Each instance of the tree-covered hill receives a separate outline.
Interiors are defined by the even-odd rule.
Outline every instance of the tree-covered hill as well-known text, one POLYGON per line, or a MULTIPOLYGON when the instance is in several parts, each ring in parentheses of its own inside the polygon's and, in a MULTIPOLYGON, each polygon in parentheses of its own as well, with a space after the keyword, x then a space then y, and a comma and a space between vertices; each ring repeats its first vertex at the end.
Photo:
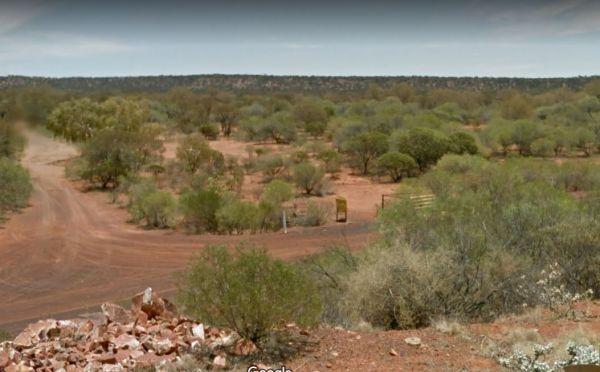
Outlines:
POLYGON ((232 90, 256 92, 349 92, 366 90, 372 83, 387 89, 398 83, 407 83, 420 90, 439 88, 462 89, 483 91, 490 90, 515 89, 534 92, 565 87, 575 90, 579 89, 595 77, 547 78, 507 78, 473 77, 391 76, 376 76, 372 77, 354 76, 280 76, 258 75, 215 75, 112 77, 91 78, 81 77, 57 78, 14 76, 0 77, 0 90, 21 87, 40 86, 44 85, 63 90, 84 92, 103 91, 166 91, 177 86, 191 87, 200 91, 212 88, 220 90, 232 90))

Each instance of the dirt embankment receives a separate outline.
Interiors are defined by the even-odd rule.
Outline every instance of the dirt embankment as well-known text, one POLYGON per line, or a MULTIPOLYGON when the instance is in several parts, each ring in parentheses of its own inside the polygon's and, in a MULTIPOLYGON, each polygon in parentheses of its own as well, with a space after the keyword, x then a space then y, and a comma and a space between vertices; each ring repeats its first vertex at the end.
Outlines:
POLYGON ((182 269, 197 251, 208 244, 222 244, 233 245, 242 241, 249 241, 265 246, 273 256, 285 259, 294 259, 316 252, 334 244, 344 243, 355 249, 365 245, 374 235, 367 223, 341 224, 324 228, 294 229, 287 234, 277 233, 237 236, 193 236, 171 231, 147 231, 127 223, 127 213, 110 204, 106 194, 92 192, 86 193, 76 189, 64 176, 64 168, 56 162, 76 156, 77 150, 72 146, 31 131, 27 132, 28 144, 23 162, 31 173, 35 189, 29 208, 11 218, 0 230, 0 328, 12 328, 29 320, 67 312, 73 313, 106 301, 118 300, 149 286, 161 291, 173 290, 174 284, 173 274, 182 269))

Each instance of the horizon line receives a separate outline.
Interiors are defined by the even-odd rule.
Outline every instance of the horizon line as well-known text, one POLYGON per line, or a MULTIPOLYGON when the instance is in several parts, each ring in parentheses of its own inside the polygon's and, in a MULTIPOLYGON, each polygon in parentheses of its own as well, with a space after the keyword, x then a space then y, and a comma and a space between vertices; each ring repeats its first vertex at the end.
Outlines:
POLYGON ((521 76, 514 76, 470 75, 390 75, 351 75, 343 74, 337 75, 315 74, 278 74, 256 73, 196 73, 192 74, 159 74, 137 75, 100 75, 96 76, 90 75, 73 75, 51 76, 14 74, 0 75, 0 79, 13 78, 46 79, 99 79, 122 78, 147 78, 170 77, 188 77, 192 76, 207 77, 213 76, 232 77, 236 76, 259 77, 288 77, 311 78, 444 78, 467 79, 565 79, 588 78, 600 78, 600 74, 588 75, 554 76, 539 76, 535 77, 521 76))

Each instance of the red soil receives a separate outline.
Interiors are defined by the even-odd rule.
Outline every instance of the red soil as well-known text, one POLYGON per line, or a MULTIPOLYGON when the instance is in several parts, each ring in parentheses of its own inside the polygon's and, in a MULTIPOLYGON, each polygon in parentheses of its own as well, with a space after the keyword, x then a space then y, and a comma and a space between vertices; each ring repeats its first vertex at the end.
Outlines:
POLYGON ((35 188, 28 208, 11 218, 0 230, 0 328, 12 328, 29 320, 67 312, 76 312, 107 301, 116 301, 150 286, 159 291, 173 291, 175 283, 173 274, 183 269, 197 251, 208 244, 220 244, 233 245, 242 241, 249 241, 266 247, 273 256, 289 260, 312 254, 335 244, 345 243, 352 249, 358 249, 376 236, 365 222, 338 224, 323 228, 294 228, 286 235, 279 233, 237 236, 187 235, 172 231, 148 231, 127 223, 126 212, 110 204, 106 194, 97 192, 80 192, 72 183, 65 179, 63 167, 56 162, 75 156, 77 152, 73 146, 53 140, 34 132, 27 132, 28 146, 22 163, 30 170, 35 188))

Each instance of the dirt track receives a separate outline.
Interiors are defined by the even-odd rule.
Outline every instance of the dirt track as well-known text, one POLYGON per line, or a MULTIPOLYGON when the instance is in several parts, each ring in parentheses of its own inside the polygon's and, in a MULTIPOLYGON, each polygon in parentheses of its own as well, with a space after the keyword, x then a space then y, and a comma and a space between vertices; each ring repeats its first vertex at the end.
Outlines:
POLYGON ((279 233, 239 236, 192 236, 170 231, 146 231, 126 223, 126 213, 110 204, 105 194, 81 192, 65 179, 63 167, 54 162, 75 156, 77 152, 73 146, 53 140, 35 132, 26 132, 29 143, 22 163, 30 170, 35 188, 30 202, 31 206, 9 220, 0 230, 0 329, 26 321, 55 314, 80 311, 108 300, 116 301, 149 286, 161 291, 173 290, 174 285, 173 274, 185 266, 191 256, 207 244, 234 244, 241 241, 252 241, 266 247, 272 255, 284 259, 294 259, 317 251, 335 243, 347 243, 352 249, 362 246, 374 236, 366 223, 338 225, 332 227, 293 230, 286 235, 279 233))

